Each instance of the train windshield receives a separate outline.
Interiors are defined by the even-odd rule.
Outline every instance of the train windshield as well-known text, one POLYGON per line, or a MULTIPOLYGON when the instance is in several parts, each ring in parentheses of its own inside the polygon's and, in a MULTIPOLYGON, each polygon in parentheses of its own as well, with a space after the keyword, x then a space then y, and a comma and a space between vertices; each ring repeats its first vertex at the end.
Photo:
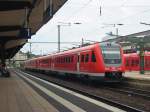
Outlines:
POLYGON ((113 66, 111 65, 116 66, 117 66, 121 64, 121 56, 120 47, 117 45, 104 45, 106 46, 101 46, 102 53, 104 61, 107 66, 113 66))

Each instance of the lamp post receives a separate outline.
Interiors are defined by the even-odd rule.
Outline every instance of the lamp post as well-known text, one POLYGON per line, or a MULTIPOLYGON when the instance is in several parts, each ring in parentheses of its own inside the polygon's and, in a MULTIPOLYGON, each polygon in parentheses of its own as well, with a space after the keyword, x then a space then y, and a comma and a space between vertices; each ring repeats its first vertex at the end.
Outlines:
POLYGON ((103 25, 108 25, 114 27, 116 27, 116 37, 120 36, 119 35, 118 32, 119 32, 117 27, 115 26, 121 26, 125 24, 105 24, 103 25))
POLYGON ((58 29, 58 52, 60 52, 60 25, 57 25, 58 29))
MULTIPOLYGON (((71 23, 60 22, 57 22, 61 24, 57 25, 58 33, 58 52, 60 52, 60 35, 61 31, 60 33, 61 29, 61 26, 71 26, 71 23)), ((73 24, 77 24, 78 25, 83 23, 75 22, 77 23, 72 23, 73 24)))
POLYGON ((144 44, 143 39, 141 39, 139 44, 140 46, 140 54, 139 52, 140 58, 140 74, 144 74, 145 70, 144 72, 144 67, 145 63, 144 56, 145 51, 144 48, 144 44))
POLYGON ((118 26, 124 25, 122 24, 114 24, 114 27, 116 27, 116 36, 117 38, 119 36, 118 31, 118 27, 115 26, 119 25, 118 26))
POLYGON ((147 25, 149 25, 150 27, 150 24, 144 22, 140 22, 140 24, 147 25))

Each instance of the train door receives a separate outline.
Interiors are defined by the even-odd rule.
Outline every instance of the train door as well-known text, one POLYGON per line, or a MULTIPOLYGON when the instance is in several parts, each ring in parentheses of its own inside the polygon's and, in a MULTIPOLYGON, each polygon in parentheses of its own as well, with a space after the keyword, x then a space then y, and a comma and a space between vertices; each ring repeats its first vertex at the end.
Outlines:
POLYGON ((80 53, 78 53, 77 56, 77 72, 80 72, 80 53))
POLYGON ((54 64, 55 60, 54 57, 52 57, 51 64, 52 71, 54 68, 54 64))

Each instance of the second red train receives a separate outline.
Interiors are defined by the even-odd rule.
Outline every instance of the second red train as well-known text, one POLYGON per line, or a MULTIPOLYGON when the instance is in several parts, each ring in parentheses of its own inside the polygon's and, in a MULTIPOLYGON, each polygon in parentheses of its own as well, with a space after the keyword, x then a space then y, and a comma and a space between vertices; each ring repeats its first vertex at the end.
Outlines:
MULTIPOLYGON (((124 54, 125 62, 125 70, 128 71, 139 71, 140 69, 140 58, 139 54, 135 53, 132 53, 128 54, 124 54)), ((145 52, 144 57, 144 70, 146 71, 150 71, 150 52, 145 52)))

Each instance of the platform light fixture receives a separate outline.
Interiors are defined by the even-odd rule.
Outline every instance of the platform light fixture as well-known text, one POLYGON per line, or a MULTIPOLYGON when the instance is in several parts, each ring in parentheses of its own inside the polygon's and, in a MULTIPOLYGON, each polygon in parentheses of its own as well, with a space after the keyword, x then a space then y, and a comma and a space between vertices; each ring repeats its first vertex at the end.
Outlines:
POLYGON ((67 22, 69 23, 62 22, 58 22, 57 28, 58 30, 58 52, 60 52, 60 34, 61 26, 71 26, 72 24, 76 24, 79 25, 83 23, 78 22, 73 23, 67 22))
POLYGON ((140 24, 146 25, 150 25, 150 24, 144 22, 140 22, 140 24))

